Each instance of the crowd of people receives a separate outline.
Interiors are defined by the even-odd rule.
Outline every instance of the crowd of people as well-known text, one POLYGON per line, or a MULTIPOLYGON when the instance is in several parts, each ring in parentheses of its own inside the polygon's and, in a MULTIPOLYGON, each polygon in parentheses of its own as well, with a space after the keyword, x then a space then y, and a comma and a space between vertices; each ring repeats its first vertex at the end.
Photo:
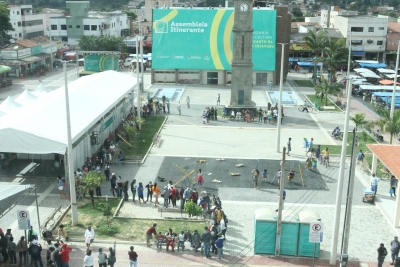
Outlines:
MULTIPOLYGON (((276 123, 277 121, 279 109, 277 103, 273 107, 271 103, 268 103, 268 106, 263 110, 261 107, 255 111, 247 109, 245 110, 233 110, 235 109, 230 110, 230 114, 228 114, 228 110, 225 106, 222 111, 222 119, 229 118, 230 120, 243 121, 249 123, 256 120, 265 124, 268 123, 276 123)), ((281 110, 281 122, 284 115, 284 109, 282 105, 281 110)), ((204 111, 203 116, 203 124, 204 122, 204 114, 206 115, 209 113, 206 111, 204 111)), ((207 118, 207 124, 209 121, 207 118)), ((208 116, 205 117, 208 118, 208 116)))

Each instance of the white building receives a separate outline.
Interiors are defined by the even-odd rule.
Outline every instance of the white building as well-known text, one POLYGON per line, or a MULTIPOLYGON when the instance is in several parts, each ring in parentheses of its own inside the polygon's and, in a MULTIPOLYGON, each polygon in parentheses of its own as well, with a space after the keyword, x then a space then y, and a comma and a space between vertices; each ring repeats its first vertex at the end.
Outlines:
POLYGON ((49 17, 62 15, 61 11, 54 10, 41 13, 34 14, 32 7, 32 5, 24 5, 16 6, 12 5, 8 7, 10 14, 10 21, 15 31, 10 31, 9 33, 13 39, 20 40, 43 36, 48 36, 48 25, 49 17))
POLYGON ((108 12, 89 12, 90 2, 88 1, 66 1, 66 7, 70 10, 70 15, 50 18, 51 30, 51 36, 56 39, 61 41, 65 44, 75 45, 79 43, 79 39, 82 35, 107 36, 113 36, 120 37, 122 29, 123 30, 129 29, 129 20, 126 15, 120 11, 108 12))
POLYGON ((352 53, 354 57, 359 57, 355 59, 377 60, 382 61, 383 60, 386 44, 387 27, 388 23, 387 18, 367 17, 352 17, 336 16, 335 21, 335 28, 337 28, 346 39, 346 47, 351 47, 352 53), (349 43, 351 38, 351 44, 349 43))
POLYGON ((336 6, 332 6, 330 10, 321 10, 321 20, 320 25, 324 28, 337 28, 335 25, 335 20, 336 16, 357 16, 359 12, 355 11, 340 10, 340 7, 336 6))

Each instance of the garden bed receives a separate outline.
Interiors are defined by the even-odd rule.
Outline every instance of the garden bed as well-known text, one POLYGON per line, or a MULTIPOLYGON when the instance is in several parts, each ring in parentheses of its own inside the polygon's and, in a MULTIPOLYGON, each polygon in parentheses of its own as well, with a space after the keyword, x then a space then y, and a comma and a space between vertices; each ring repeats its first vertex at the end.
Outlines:
POLYGON ((329 97, 328 96, 328 101, 326 106, 325 103, 325 98, 322 102, 320 98, 314 94, 312 95, 306 95, 306 96, 312 104, 316 103, 316 107, 320 106, 321 108, 321 110, 319 111, 323 112, 322 108, 325 106, 332 107, 333 109, 326 110, 326 111, 337 112, 342 112, 342 110, 333 103, 329 97))
POLYGON ((314 83, 309 80, 294 80, 293 82, 299 87, 312 87, 312 89, 315 85, 314 83))

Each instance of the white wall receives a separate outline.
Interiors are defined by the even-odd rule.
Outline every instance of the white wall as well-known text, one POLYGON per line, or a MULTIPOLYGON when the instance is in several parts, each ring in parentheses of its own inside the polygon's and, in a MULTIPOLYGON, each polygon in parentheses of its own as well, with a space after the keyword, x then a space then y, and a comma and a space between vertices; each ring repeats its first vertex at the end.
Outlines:
POLYGON ((21 10, 19 6, 9 6, 8 8, 10 11, 10 21, 14 29, 14 31, 10 31, 9 34, 13 37, 11 38, 21 40, 23 39, 22 34, 22 26, 21 10), (20 22, 21 24, 20 23, 21 26, 18 26, 18 22, 20 22), (21 37, 19 36, 21 33, 21 37))

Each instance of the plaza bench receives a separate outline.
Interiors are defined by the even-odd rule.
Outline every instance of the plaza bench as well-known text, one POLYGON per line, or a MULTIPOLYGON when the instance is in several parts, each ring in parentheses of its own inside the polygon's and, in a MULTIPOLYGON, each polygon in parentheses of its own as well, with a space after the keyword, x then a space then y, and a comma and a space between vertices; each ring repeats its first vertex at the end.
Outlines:
POLYGON ((335 107, 333 106, 323 106, 323 110, 335 110, 335 107))
POLYGON ((187 213, 186 211, 179 208, 180 209, 168 208, 169 209, 162 208, 158 208, 158 212, 160 212, 161 213, 161 217, 162 217, 162 213, 179 213, 181 214, 181 217, 183 217, 183 214, 187 213))

